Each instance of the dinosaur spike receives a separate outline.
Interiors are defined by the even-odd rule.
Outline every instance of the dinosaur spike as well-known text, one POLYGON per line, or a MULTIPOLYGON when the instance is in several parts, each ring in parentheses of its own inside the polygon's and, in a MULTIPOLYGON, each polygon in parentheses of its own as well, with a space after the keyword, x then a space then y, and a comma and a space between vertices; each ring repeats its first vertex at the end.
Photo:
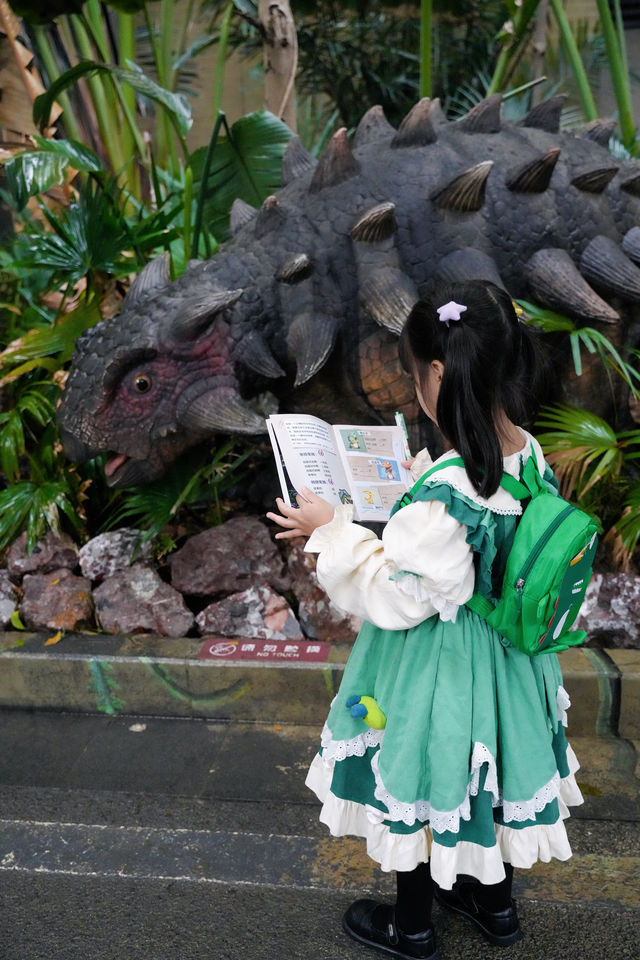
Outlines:
POLYGON ((525 265, 524 273, 533 296, 541 303, 550 308, 589 320, 613 322, 619 319, 619 315, 593 291, 580 274, 569 254, 563 249, 543 248, 535 253, 525 265))
POLYGON ((396 133, 395 129, 388 121, 384 113, 382 106, 376 105, 368 110, 363 116, 356 129, 353 139, 353 143, 354 149, 363 145, 392 137, 396 133))
POLYGON ((596 194, 603 192, 608 185, 618 172, 618 166, 610 166, 587 171, 574 177, 571 182, 573 186, 583 191, 596 194))
POLYGON ((592 283, 616 294, 624 300, 635 302, 640 301, 640 270, 628 258, 619 247, 616 242, 603 235, 595 236, 582 253, 580 268, 583 275, 592 283))
POLYGON ((165 252, 148 263, 137 275, 133 281, 122 303, 122 310, 136 308, 144 301, 154 296, 161 290, 169 286, 170 282, 170 264, 169 253, 165 252))
POLYGON ((281 225, 286 220, 287 216, 286 210, 280 203, 278 199, 274 194, 266 198, 256 217, 254 234, 256 238, 261 239, 281 225))
POLYGON ((432 98, 430 112, 430 119, 434 127, 448 124, 449 122, 441 107, 440 97, 432 98))
POLYGON ((433 143, 437 140, 437 134, 430 117, 432 102, 430 98, 423 98, 413 107, 403 120, 391 143, 391 148, 399 148, 417 146, 424 146, 433 143))
POLYGON ((633 196, 640 197, 640 172, 636 172, 629 176, 620 184, 621 188, 633 196))
POLYGON ((385 266, 369 271, 360 279, 360 301, 365 312, 374 319, 376 323, 396 334, 400 333, 413 307, 419 298, 418 292, 412 280, 399 268, 391 266, 385 266))
POLYGON ((622 242, 622 249, 628 257, 636 263, 640 264, 640 226, 633 226, 625 235, 622 242))
POLYGON ((493 161, 484 161, 470 168, 456 177, 444 188, 431 197, 438 207, 461 212, 471 212, 480 210, 484 202, 487 178, 493 165, 493 161))
POLYGON ((325 315, 313 315, 309 313, 302 313, 293 320, 287 336, 287 343, 290 351, 296 361, 296 376, 294 386, 299 386, 312 378, 324 364, 333 347, 337 330, 336 318, 325 315))
POLYGON ((287 283, 296 283, 307 278, 313 272, 313 265, 308 255, 304 253, 300 253, 289 257, 281 267, 277 271, 275 275, 277 281, 287 283))
POLYGON ((240 198, 236 198, 233 203, 230 213, 230 226, 231 234, 234 235, 247 223, 253 219, 258 214, 258 210, 240 198))
POLYGON ((255 330, 243 337, 239 344, 237 357, 243 365, 268 378, 278 378, 285 375, 285 371, 280 366, 270 350, 265 339, 259 331, 255 330))
POLYGON ((489 280, 502 287, 505 286, 499 273, 497 266, 491 257, 482 251, 471 247, 456 250, 446 256, 439 262, 437 273, 445 282, 461 282, 474 279, 489 280))
POLYGON ((518 193, 542 193, 549 187, 550 181, 561 152, 559 148, 553 148, 523 166, 519 168, 513 177, 506 182, 510 191, 518 193))
POLYGON ((501 128, 501 113, 502 94, 494 94, 482 100, 458 121, 458 126, 464 133, 498 133, 501 128))
POLYGON ((541 129, 547 132, 554 133, 559 133, 561 112, 565 101, 568 97, 564 94, 560 94, 543 101, 532 108, 527 114, 522 122, 522 126, 527 127, 541 129))
POLYGON ((265 422, 263 417, 258 415, 242 398, 234 388, 221 387, 202 393, 189 403, 184 403, 184 409, 178 412, 178 424, 191 432, 201 432, 205 436, 217 431, 228 433, 233 432, 256 434, 265 432, 265 422))
POLYGON ((171 332, 173 339, 187 341, 196 339, 203 334, 217 316, 234 306, 243 293, 242 289, 215 292, 204 299, 187 302, 183 310, 172 323, 171 332))
POLYGON ((616 125, 616 121, 612 120, 597 119, 588 123, 580 130, 579 135, 581 138, 591 140, 604 147, 608 146, 610 138, 616 125))
POLYGON ((284 186, 306 173, 316 167, 317 161, 304 147, 299 137, 295 134, 289 141, 285 150, 282 163, 282 180, 284 186))
POLYGON ((351 178, 359 173, 360 167, 352 152, 347 135, 347 131, 344 127, 336 132, 323 153, 314 172, 309 189, 311 193, 316 193, 326 187, 334 186, 351 178))
POLYGON ((355 241, 370 243, 378 242, 394 235, 396 227, 395 206, 392 202, 385 202, 373 207, 360 217, 351 230, 351 237, 355 241))

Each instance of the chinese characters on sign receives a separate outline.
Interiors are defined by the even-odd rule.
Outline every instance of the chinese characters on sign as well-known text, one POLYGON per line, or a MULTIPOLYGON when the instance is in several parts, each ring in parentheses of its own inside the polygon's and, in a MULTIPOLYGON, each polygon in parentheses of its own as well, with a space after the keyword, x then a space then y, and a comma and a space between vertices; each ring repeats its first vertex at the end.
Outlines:
POLYGON ((219 637, 208 637, 197 655, 199 659, 252 660, 269 660, 315 662, 323 662, 327 660, 330 647, 330 643, 317 641, 300 641, 296 642, 280 641, 271 641, 259 639, 227 639, 219 637))

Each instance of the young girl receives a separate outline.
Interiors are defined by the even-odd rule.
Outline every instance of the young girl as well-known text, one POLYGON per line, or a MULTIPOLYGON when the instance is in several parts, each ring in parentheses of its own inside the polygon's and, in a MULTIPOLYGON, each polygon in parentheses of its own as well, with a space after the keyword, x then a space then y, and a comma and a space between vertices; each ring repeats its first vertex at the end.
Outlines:
MULTIPOLYGON (((513 867, 529 868, 536 860, 567 859, 571 854, 563 821, 569 805, 583 802, 573 775, 579 766, 563 732, 569 702, 555 653, 530 658, 511 646, 466 604, 475 589, 492 600, 499 597, 505 564, 522 507, 500 484, 503 471, 518 478, 533 450, 547 484, 556 485, 536 440, 515 424, 523 417, 522 396, 534 380, 534 351, 506 292, 487 281, 451 285, 434 304, 422 300, 414 307, 400 338, 400 356, 406 370, 414 376, 418 402, 453 447, 437 461, 445 466, 426 480, 407 505, 398 504, 379 541, 370 530, 351 522, 351 507, 334 508, 305 488, 294 509, 277 500, 280 513, 267 515, 285 529, 276 537, 310 536, 305 550, 318 553, 317 576, 334 603, 364 619, 323 733, 321 750, 311 765, 307 782, 322 802, 321 819, 335 835, 364 836, 369 854, 385 871, 397 870, 396 906, 361 899, 348 908, 342 924, 353 938, 400 958, 438 958, 431 917, 433 892, 442 906, 471 920, 492 944, 508 945, 522 936, 511 892, 513 867), (462 457, 466 467, 445 465, 453 457, 462 457)), ((416 480, 431 466, 425 451, 411 467, 416 480)))

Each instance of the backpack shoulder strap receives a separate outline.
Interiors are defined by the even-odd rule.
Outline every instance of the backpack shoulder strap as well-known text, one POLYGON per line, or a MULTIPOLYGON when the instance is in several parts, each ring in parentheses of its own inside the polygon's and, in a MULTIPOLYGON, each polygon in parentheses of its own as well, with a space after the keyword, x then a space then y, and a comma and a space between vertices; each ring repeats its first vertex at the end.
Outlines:
MULTIPOLYGON (((404 496, 401 501, 403 506, 412 502, 415 495, 429 477, 439 471, 450 466, 465 467, 464 460, 460 457, 454 457, 442 462, 436 464, 427 470, 404 496)), ((527 484, 522 483, 509 474, 503 473, 500 483, 501 486, 517 500, 522 500, 532 497, 532 492, 527 484)))

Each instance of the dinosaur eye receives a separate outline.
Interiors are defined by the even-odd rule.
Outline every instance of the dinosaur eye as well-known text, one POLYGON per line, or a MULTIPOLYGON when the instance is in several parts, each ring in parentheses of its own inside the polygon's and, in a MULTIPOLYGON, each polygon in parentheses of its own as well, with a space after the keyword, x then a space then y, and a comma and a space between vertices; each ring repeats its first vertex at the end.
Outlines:
POLYGON ((137 374, 134 379, 134 385, 137 392, 141 393, 145 393, 149 391, 151 387, 152 383, 151 379, 148 375, 144 374, 137 374))

